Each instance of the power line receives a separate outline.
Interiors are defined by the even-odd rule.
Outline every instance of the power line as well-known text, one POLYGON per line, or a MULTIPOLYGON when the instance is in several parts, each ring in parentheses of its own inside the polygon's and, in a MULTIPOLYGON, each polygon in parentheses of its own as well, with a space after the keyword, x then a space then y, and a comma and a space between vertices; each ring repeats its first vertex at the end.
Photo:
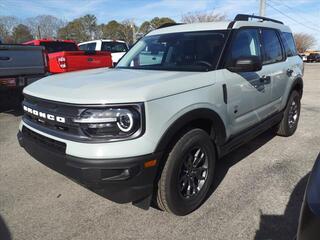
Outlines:
POLYGON ((293 8, 279 0, 275 0, 278 2, 276 3, 272 0, 270 0, 268 1, 275 3, 273 4, 280 4, 291 10, 295 11, 295 15, 296 14, 301 16, 299 17, 303 17, 304 19, 305 20, 309 23, 311 24, 315 24, 314 21, 310 20, 309 20, 304 16, 303 16, 299 13, 296 13, 297 12, 296 9, 293 8))
POLYGON ((296 23, 301 25, 314 31, 319 32, 319 29, 316 29, 308 26, 302 23, 295 20, 295 19, 281 11, 268 3, 265 3, 270 7, 284 16, 288 18, 296 23))

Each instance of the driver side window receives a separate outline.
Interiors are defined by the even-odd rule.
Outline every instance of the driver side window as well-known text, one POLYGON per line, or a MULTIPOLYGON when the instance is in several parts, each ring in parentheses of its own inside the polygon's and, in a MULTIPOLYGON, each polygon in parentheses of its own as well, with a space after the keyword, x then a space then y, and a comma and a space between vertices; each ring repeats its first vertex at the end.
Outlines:
POLYGON ((242 29, 237 32, 236 35, 233 40, 231 45, 231 49, 229 52, 229 56, 228 58, 229 62, 244 57, 256 56, 260 57, 261 55, 260 46, 259 33, 258 29, 242 29))

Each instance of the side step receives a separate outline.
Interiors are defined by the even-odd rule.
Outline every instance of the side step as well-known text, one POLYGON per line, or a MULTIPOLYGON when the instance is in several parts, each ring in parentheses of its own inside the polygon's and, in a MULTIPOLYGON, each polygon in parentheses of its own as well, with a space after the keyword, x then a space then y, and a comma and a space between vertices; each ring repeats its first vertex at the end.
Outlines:
POLYGON ((247 130, 246 130, 232 138, 226 143, 223 145, 219 147, 219 156, 220 158, 224 156, 242 145, 250 141, 251 140, 264 132, 277 124, 282 120, 283 116, 283 112, 279 112, 272 116, 255 126, 247 130))

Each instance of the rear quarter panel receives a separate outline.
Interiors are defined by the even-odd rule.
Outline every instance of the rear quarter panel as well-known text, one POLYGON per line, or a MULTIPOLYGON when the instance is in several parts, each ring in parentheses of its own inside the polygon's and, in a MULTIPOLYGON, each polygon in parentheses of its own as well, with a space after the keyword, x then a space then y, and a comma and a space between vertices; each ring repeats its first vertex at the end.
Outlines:
POLYGON ((288 57, 286 61, 287 63, 287 67, 288 69, 292 69, 293 71, 292 75, 289 77, 289 81, 287 82, 285 90, 283 96, 280 106, 280 108, 281 110, 285 108, 290 94, 292 89, 293 85, 298 78, 303 78, 303 73, 304 67, 302 59, 297 55, 296 56, 288 57))

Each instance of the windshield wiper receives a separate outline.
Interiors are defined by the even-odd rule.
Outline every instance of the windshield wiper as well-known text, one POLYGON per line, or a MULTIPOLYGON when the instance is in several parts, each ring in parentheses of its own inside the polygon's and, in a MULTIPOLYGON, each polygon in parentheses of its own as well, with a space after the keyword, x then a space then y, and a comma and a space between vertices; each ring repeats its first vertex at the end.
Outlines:
POLYGON ((171 66, 173 67, 168 66, 162 67, 164 66, 157 66, 159 67, 147 65, 146 66, 132 67, 125 67, 119 66, 115 68, 126 69, 131 69, 150 70, 156 70, 175 71, 192 71, 201 72, 205 72, 210 70, 209 67, 196 65, 178 66, 171 66))

